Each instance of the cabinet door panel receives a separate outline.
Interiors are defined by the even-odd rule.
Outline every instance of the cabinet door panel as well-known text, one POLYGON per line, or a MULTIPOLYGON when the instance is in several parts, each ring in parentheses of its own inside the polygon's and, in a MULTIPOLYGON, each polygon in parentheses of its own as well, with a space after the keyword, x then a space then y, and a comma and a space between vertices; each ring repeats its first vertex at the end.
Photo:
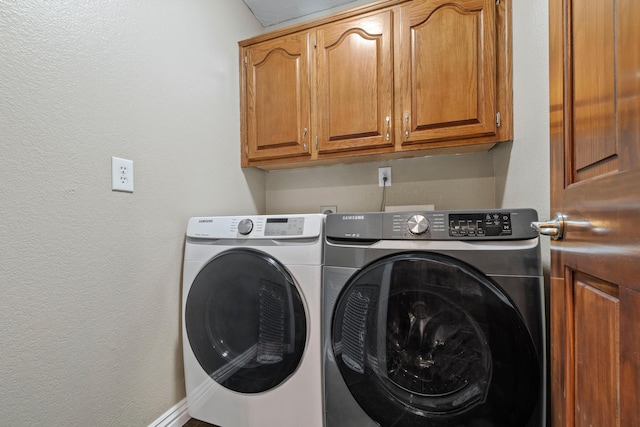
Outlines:
POLYGON ((393 147, 393 139, 391 135, 393 87, 392 35, 391 31, 392 11, 385 12, 331 24, 319 29, 317 33, 317 73, 318 85, 317 132, 319 153, 367 148, 393 147))
POLYGON ((401 114, 397 122, 403 146, 427 141, 492 135, 496 133, 496 43, 495 2, 491 0, 459 0, 455 2, 435 0, 408 4, 402 8, 402 40, 399 54, 401 81, 401 114))
POLYGON ((309 155, 310 101, 308 39, 308 33, 301 33, 280 39, 276 39, 253 46, 247 50, 247 142, 246 153, 250 160, 309 155))

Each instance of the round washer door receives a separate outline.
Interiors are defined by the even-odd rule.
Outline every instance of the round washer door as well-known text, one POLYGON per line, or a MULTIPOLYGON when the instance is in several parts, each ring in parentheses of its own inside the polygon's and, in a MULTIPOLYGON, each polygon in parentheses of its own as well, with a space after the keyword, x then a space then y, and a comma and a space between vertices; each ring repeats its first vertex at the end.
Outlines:
POLYGON ((378 260, 359 271, 345 286, 336 303, 332 325, 332 347, 336 363, 349 391, 368 416, 383 427, 427 426, 431 427, 468 426, 509 427, 526 425, 539 396, 541 366, 532 339, 517 309, 497 284, 470 266, 453 258, 436 254, 419 252, 399 254, 378 260))
POLYGON ((199 272, 189 291, 185 308, 185 326, 190 346, 201 367, 218 383, 231 390, 242 393, 259 393, 273 389, 285 381, 295 372, 301 361, 307 338, 307 321, 303 301, 292 277, 283 265, 265 253, 249 249, 233 249, 222 253, 214 258, 199 272))

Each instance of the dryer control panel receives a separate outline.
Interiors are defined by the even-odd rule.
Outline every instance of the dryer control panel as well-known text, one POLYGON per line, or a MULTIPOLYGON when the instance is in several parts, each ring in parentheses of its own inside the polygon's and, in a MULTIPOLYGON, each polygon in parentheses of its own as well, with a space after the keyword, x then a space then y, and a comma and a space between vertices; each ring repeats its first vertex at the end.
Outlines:
POLYGON ((290 216, 277 215, 229 216, 207 217, 194 217, 189 220, 187 231, 187 238, 214 239, 269 239, 273 240, 288 239, 315 238, 321 236, 324 218, 324 214, 302 214, 290 216))

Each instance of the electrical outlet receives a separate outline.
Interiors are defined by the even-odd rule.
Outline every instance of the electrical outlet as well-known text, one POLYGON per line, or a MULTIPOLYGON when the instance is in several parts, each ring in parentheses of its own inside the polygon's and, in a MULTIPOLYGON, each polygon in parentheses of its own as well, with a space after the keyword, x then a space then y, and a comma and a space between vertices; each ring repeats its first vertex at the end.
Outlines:
POLYGON ((392 185, 391 174, 391 167, 389 166, 387 167, 379 167, 378 180, 379 178, 379 187, 387 186, 391 186, 392 185), (384 179, 386 176, 386 184, 384 179))
POLYGON ((335 205, 324 205, 320 206, 320 213, 329 214, 338 212, 337 211, 337 206, 335 205))
POLYGON ((116 157, 112 157, 112 191, 133 192, 134 187, 133 176, 133 161, 116 157))

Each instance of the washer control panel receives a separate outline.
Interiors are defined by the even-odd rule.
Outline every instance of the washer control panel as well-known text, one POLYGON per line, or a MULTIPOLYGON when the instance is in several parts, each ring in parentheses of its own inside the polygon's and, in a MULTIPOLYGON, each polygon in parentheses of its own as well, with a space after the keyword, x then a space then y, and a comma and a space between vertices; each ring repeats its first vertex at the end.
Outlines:
POLYGON ((518 240, 535 238, 538 234, 530 227, 531 221, 537 221, 537 212, 533 209, 491 210, 395 212, 384 212, 341 214, 329 214, 326 218, 326 236, 331 239, 348 240, 366 240, 370 241, 381 240, 518 240))
POLYGON ((486 213, 471 213, 449 214, 449 235, 453 237, 483 237, 508 236, 512 235, 511 212, 488 212, 486 213))

